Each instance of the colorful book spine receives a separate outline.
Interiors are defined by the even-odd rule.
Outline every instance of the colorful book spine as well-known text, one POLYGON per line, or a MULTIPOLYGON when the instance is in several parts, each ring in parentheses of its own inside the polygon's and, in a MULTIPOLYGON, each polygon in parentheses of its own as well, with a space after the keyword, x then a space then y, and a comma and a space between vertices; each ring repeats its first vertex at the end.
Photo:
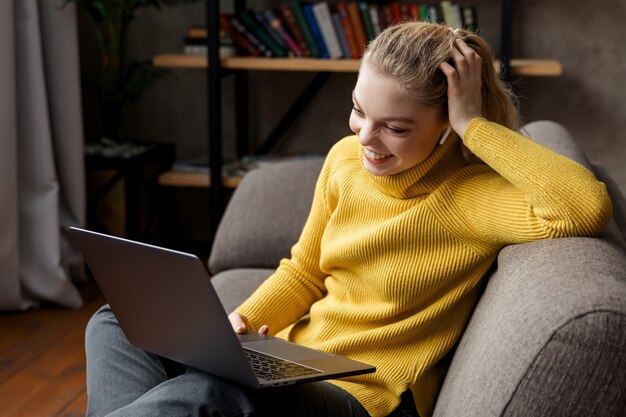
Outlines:
POLYGON ((274 56, 270 49, 264 44, 250 31, 247 28, 237 17, 232 17, 230 20, 232 27, 244 37, 253 45, 259 50, 261 55, 268 57, 274 56))
POLYGON ((379 7, 378 4, 369 4, 369 8, 370 20, 371 20, 374 33, 374 36, 377 36, 382 30, 379 17, 379 10, 378 12, 379 7))
POLYGON ((369 11, 369 7, 367 1, 358 1, 357 5, 360 13, 364 28, 367 41, 370 41, 374 39, 375 35, 369 11))
POLYGON ((393 20, 394 24, 398 24, 402 22, 402 13, 400 3, 397 1, 393 1, 395 2, 390 3, 391 11, 393 15, 393 20))
POLYGON ((270 49, 273 55, 279 57, 286 57, 287 53, 285 49, 273 39, 273 37, 264 29, 262 25, 257 19, 253 11, 247 10, 238 15, 245 26, 264 44, 270 49))
POLYGON ((364 28, 358 7, 355 2, 347 2, 346 5, 348 13, 354 32, 359 55, 360 58, 365 51, 365 47, 367 43, 367 39, 365 33, 364 28))
POLYGON ((232 16, 228 16, 224 14, 219 15, 220 24, 220 28, 224 31, 229 34, 233 41, 240 51, 247 55, 253 56, 257 56, 261 55, 260 49, 256 46, 247 38, 236 29, 233 26, 231 22, 232 16))
POLYGON ((312 36, 317 48, 320 52, 320 57, 326 59, 330 57, 319 27, 313 12, 313 4, 302 4, 302 10, 307 23, 311 31, 312 36))
POLYGON ((452 5, 451 1, 447 0, 442 0, 440 3, 440 8, 442 13, 443 21, 444 24, 450 27, 454 27, 454 21, 452 9, 452 5))
POLYGON ((250 10, 249 13, 255 18, 256 22, 273 41, 275 45, 277 45, 284 50, 288 54, 292 54, 288 47, 280 36, 280 35, 275 32, 268 21, 265 19, 264 11, 256 10, 250 10))
POLYGON ((341 47, 343 57, 351 58, 351 52, 349 48, 346 36, 341 22, 341 18, 337 12, 331 12, 332 19, 334 28, 341 47))
POLYGON ((293 15, 294 15, 311 53, 311 57, 320 57, 321 54, 314 39, 310 28, 306 18, 305 18, 302 6, 298 0, 292 0, 291 4, 291 8, 293 15))
POLYGON ((312 11, 318 25, 319 29, 330 59, 337 59, 344 56, 333 22, 329 7, 327 2, 323 1, 312 5, 312 11))
POLYGON ((267 10, 262 11, 263 16, 266 22, 269 26, 281 39, 288 48, 293 52, 294 56, 299 57, 303 56, 302 52, 300 48, 294 39, 287 31, 277 16, 269 9, 265 9, 267 10))
POLYGON ((420 8, 420 19, 423 21, 430 21, 429 6, 425 5, 421 5, 420 8))
POLYGON ((475 7, 471 6, 462 6, 463 27, 466 29, 475 32, 478 30, 478 24, 475 7))
POLYGON ((297 43, 304 57, 311 57, 311 52, 308 45, 292 11, 290 4, 284 4, 279 7, 280 16, 278 17, 282 17, 283 22, 288 28, 289 32, 297 43))
POLYGON ((420 11, 420 7, 418 3, 411 3, 409 6, 409 11, 410 19, 413 21, 419 21, 421 20, 420 11))
POLYGON ((343 29, 346 39, 350 55, 346 55, 353 59, 359 59, 362 54, 357 46, 357 42, 354 29, 349 17, 347 7, 345 3, 341 2, 336 4, 335 5, 336 12, 339 16, 343 29))
POLYGON ((458 28, 463 28, 463 24, 462 13, 461 8, 459 4, 452 4, 451 7, 452 17, 453 23, 453 27, 458 28))

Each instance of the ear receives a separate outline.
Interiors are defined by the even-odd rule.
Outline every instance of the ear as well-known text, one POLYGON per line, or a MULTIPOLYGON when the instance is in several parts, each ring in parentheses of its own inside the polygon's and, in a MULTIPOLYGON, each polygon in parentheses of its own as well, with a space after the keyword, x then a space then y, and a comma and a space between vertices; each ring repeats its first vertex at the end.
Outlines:
POLYGON ((447 126, 449 127, 447 127, 439 141, 439 144, 442 145, 444 144, 448 137, 451 132, 452 129, 450 125, 447 126))

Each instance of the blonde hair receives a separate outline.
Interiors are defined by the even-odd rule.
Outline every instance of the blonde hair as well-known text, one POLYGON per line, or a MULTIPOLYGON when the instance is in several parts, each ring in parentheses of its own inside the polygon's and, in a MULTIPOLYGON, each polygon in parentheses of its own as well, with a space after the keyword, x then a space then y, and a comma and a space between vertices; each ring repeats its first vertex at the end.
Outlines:
POLYGON ((483 116, 489 120, 512 129, 520 129, 520 119, 514 95, 501 81, 494 67, 494 57, 490 47, 481 37, 470 31, 459 29, 453 30, 449 27, 427 22, 406 22, 385 29, 369 44, 361 62, 380 75, 391 77, 399 82, 403 90, 422 104, 439 108, 443 119, 448 119, 447 92, 447 79, 439 67, 442 62, 452 63, 451 57, 455 39, 463 39, 482 59, 482 106, 483 116))

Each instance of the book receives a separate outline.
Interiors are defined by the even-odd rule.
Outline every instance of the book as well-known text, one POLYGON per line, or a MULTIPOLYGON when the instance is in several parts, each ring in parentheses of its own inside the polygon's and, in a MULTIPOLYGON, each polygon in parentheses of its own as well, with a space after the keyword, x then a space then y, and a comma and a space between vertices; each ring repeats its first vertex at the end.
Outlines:
POLYGON ((367 41, 370 41, 374 39, 375 35, 374 29, 372 24, 368 3, 365 1, 358 1, 357 5, 360 13, 367 41))
POLYGON ((410 9, 410 5, 407 3, 399 3, 400 11, 400 22, 402 23, 407 22, 411 20, 410 9))
POLYGON ((266 23, 276 34, 292 52, 294 56, 299 57, 303 56, 302 51, 294 39, 287 31, 283 25, 280 19, 274 14, 272 10, 266 9, 261 12, 264 19, 266 23))
POLYGON ((293 56, 292 52, 279 34, 275 32, 271 25, 267 20, 264 15, 265 10, 249 10, 250 14, 253 15, 256 20, 256 23, 261 27, 274 43, 283 49, 288 56, 293 56))
POLYGON ((423 21, 430 21, 429 7, 426 5, 422 5, 419 7, 420 13, 420 19, 423 21))
MULTIPOLYGON (((202 55, 206 56, 208 53, 208 46, 205 40, 198 38, 191 38, 187 37, 184 42, 183 53, 186 55, 202 55)), ((224 42, 219 47, 218 51, 220 60, 233 57, 237 55, 237 51, 234 45, 235 44, 224 42)))
POLYGON ((355 2, 347 2, 346 6, 348 14, 355 36, 357 49, 360 57, 363 55, 367 41, 364 28, 358 7, 355 2))
POLYGON ((303 33, 300 28, 292 11, 290 4, 284 4, 279 7, 278 12, 279 12, 278 17, 282 17, 282 20, 285 25, 288 28, 289 32, 297 43, 304 57, 311 57, 311 52, 308 45, 306 41, 303 33))
POLYGON ((288 54, 284 47, 274 40, 272 36, 264 28, 262 24, 257 19, 254 12, 250 10, 244 10, 238 17, 242 22, 258 39, 261 42, 271 51, 274 56, 281 57, 286 57, 288 54))
MULTIPOLYGON (((220 26, 222 30, 229 34, 234 43, 238 48, 242 52, 246 55, 255 56, 259 56, 263 53, 258 47, 236 29, 233 26, 231 21, 232 17, 224 14, 220 14, 219 18, 220 22, 220 26)), ((206 29, 204 29, 205 35, 206 37, 206 29)))
POLYGON ((345 56, 354 59, 359 59, 362 53, 357 46, 357 42, 354 30, 348 14, 346 3, 341 2, 334 5, 334 8, 339 16, 350 54, 345 56))
POLYGON ((447 0, 442 0, 440 3, 440 7, 442 14, 442 19, 444 24, 450 27, 454 27, 454 21, 451 1, 447 0))
POLYGON ((379 4, 377 10, 378 8, 378 18, 380 23, 381 29, 382 31, 391 25, 391 21, 390 20, 387 16, 385 4, 379 4))
POLYGON ((339 41, 342 51, 342 55, 347 58, 351 58, 351 52, 349 48, 346 36, 341 22, 341 18, 338 12, 334 11, 331 11, 331 15, 336 34, 339 41))
POLYGON ((328 59, 330 56, 323 38, 319 27, 313 11, 313 4, 302 4, 302 10, 307 23, 311 31, 312 36, 321 58, 328 59))
POLYGON ((292 12, 300 29, 309 48, 312 57, 320 57, 321 54, 314 39, 310 28, 306 18, 305 17, 301 6, 299 0, 292 0, 290 6, 292 12))
POLYGON ((464 28, 463 21, 461 8, 462 7, 458 4, 455 3, 451 5, 451 11, 453 23, 453 27, 458 28, 464 28))
POLYGON ((410 19, 413 21, 418 21, 422 20, 421 18, 420 11, 420 7, 418 3, 411 3, 409 6, 409 11, 410 19))
POLYGON ((251 32, 247 28, 238 18, 233 16, 229 19, 232 27, 235 30, 248 40, 252 45, 258 49, 261 55, 266 57, 270 57, 274 56, 271 50, 264 44, 251 32))
POLYGON ((433 23, 437 23, 441 24, 444 23, 444 19, 441 7, 439 4, 434 4, 427 6, 428 8, 428 18, 427 20, 433 23))
POLYGON ((476 11, 474 6, 461 6, 462 13, 463 27, 468 30, 475 32, 477 32, 478 28, 478 24, 476 15, 476 11))
POLYGON ((393 24, 398 24, 402 22, 402 14, 400 4, 398 1, 395 1, 389 4, 393 18, 393 24))
POLYGON ((328 4, 325 0, 321 2, 312 5, 312 11, 317 23, 330 59, 337 59, 342 57, 343 53, 333 22, 328 4))
POLYGON ((382 30, 381 23, 380 25, 379 10, 378 12, 379 7, 378 4, 369 4, 369 8, 370 20, 371 20, 374 34, 374 36, 377 36, 382 30))

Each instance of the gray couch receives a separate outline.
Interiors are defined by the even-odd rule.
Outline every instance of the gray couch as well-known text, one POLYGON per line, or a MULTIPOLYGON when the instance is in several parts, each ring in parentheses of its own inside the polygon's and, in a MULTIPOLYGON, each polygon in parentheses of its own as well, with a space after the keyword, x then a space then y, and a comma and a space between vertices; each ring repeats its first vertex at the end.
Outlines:
MULTIPOLYGON (((607 184, 614 200, 614 218, 602 238, 562 238, 510 246, 502 250, 468 326, 455 351, 434 412, 435 417, 483 416, 626 416, 626 254, 624 240, 626 229, 626 208, 623 197, 602 169, 593 167, 598 177, 607 184)), ((232 310, 271 274, 281 258, 288 256, 291 245, 297 240, 307 215, 321 161, 299 161, 257 170, 248 174, 234 194, 219 227, 209 260, 215 286, 227 309, 232 310)), ((536 122, 525 126, 525 135, 589 167, 587 160, 565 129, 553 122, 536 122)))

